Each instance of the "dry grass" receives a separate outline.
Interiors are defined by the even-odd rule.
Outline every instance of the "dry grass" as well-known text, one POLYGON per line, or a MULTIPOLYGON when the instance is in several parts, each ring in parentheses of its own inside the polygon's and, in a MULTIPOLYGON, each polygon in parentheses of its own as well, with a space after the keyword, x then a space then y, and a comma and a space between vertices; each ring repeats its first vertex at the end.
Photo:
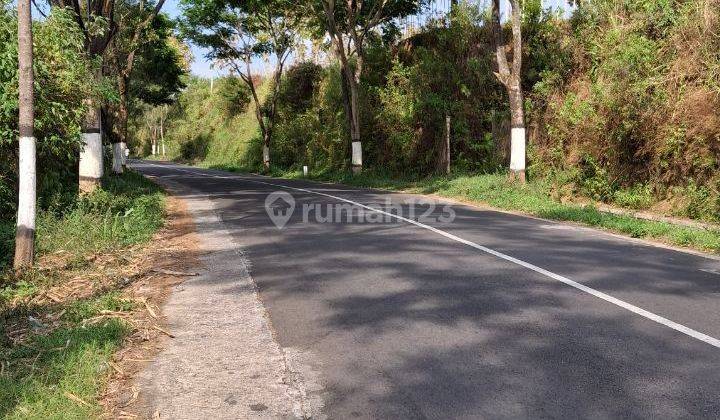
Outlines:
POLYGON ((194 232, 194 225, 182 200, 169 198, 168 207, 171 211, 168 217, 168 224, 153 240, 151 245, 147 247, 133 259, 137 280, 125 291, 129 297, 140 303, 130 316, 133 323, 133 332, 127 337, 121 350, 114 354, 110 363, 112 370, 109 381, 102 398, 106 416, 114 418, 132 418, 139 409, 134 408, 141 391, 133 383, 134 375, 150 360, 157 354, 161 347, 161 338, 173 336, 165 326, 161 308, 173 287, 181 283, 186 277, 182 275, 168 273, 191 273, 198 263, 198 239, 194 232))
POLYGON ((3 362, 0 368, 0 417, 13 418, 114 418, 133 417, 126 412, 137 394, 129 384, 133 374, 143 365, 140 361, 152 357, 157 351, 161 337, 170 334, 164 325, 161 307, 172 287, 183 281, 182 272, 187 271, 197 262, 194 228, 182 202, 171 197, 166 200, 167 207, 166 224, 147 242, 130 246, 106 248, 86 256, 60 249, 39 258, 34 269, 15 279, 12 288, 12 298, 3 302, 2 315, 3 333, 0 344, 3 362))

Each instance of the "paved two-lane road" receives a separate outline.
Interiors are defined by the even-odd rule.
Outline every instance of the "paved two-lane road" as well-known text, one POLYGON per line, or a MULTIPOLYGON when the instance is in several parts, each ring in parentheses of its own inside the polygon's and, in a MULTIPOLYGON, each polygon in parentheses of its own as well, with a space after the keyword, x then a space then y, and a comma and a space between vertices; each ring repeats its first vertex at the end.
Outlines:
MULTIPOLYGON (((360 204, 411 217, 408 201, 419 197, 302 181, 292 181, 140 161, 132 165, 144 174, 170 180, 212 199, 225 225, 245 251, 280 345, 300 353, 325 387, 315 391, 324 401, 323 413, 331 418, 586 418, 633 417, 652 418, 720 418, 720 260, 641 244, 592 230, 454 204, 455 219, 448 222, 442 204, 419 225, 364 209, 364 216, 319 223, 311 211, 304 222, 302 208, 312 208, 326 217, 328 206, 360 204), (283 229, 278 229, 265 212, 266 197, 277 190, 292 194, 296 209, 283 229)), ((427 204, 417 207, 415 217, 428 208, 427 204)))

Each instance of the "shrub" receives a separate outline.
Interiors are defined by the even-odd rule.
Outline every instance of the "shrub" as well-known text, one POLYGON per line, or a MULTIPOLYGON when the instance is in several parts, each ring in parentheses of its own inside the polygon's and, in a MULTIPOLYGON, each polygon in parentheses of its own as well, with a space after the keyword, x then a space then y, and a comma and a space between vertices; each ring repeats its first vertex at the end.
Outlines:
POLYGON ((194 161, 203 159, 207 156, 210 139, 209 135, 203 133, 196 135, 189 140, 181 144, 180 149, 180 154, 183 159, 194 161))
POLYGON ((614 192, 612 202, 621 206, 640 210, 649 208, 653 202, 653 192, 652 187, 648 184, 639 184, 627 189, 621 189, 614 192))
POLYGON ((279 112, 290 118, 292 114, 305 113, 313 104, 313 99, 315 94, 324 74, 323 68, 319 65, 312 62, 303 61, 296 64, 289 68, 285 74, 281 83, 278 93, 278 104, 279 112))
POLYGON ((224 117, 231 118, 245 111, 252 100, 251 93, 249 89, 242 80, 236 77, 229 76, 217 80, 215 91, 215 99, 214 103, 217 110, 221 112, 224 117))

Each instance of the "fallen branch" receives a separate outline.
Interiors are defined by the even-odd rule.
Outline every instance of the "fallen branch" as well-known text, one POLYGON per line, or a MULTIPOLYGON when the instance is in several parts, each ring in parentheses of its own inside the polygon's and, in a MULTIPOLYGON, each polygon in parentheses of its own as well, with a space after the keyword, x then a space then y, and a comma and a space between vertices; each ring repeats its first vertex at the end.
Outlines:
POLYGON ((175 338, 175 336, 169 332, 156 325, 154 325, 153 328, 165 334, 171 338, 175 338))
POLYGON ((89 407, 91 407, 91 405, 83 400, 79 397, 65 390, 64 394, 67 398, 82 405, 89 407))
POLYGON ((158 318, 155 312, 150 305, 146 299, 142 299, 142 301, 144 304, 146 308, 146 309, 151 316, 156 319, 158 318))

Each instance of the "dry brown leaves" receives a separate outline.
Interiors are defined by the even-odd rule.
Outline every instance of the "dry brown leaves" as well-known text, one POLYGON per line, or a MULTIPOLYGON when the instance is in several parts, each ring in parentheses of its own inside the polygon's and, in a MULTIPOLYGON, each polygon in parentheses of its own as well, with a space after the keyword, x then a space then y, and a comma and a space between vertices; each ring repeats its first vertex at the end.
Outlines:
POLYGON ((128 297, 140 303, 127 319, 133 326, 133 332, 126 340, 121 350, 116 353, 110 363, 111 373, 101 402, 105 409, 105 418, 139 418, 132 406, 137 401, 141 391, 134 384, 134 377, 161 349, 161 337, 173 338, 172 332, 167 330, 161 309, 169 294, 172 287, 180 283, 189 275, 194 275, 198 265, 198 240, 194 232, 194 225, 182 200, 170 197, 167 204, 168 214, 168 223, 142 251, 131 255, 127 265, 134 267, 133 274, 135 279, 125 291, 128 297))

